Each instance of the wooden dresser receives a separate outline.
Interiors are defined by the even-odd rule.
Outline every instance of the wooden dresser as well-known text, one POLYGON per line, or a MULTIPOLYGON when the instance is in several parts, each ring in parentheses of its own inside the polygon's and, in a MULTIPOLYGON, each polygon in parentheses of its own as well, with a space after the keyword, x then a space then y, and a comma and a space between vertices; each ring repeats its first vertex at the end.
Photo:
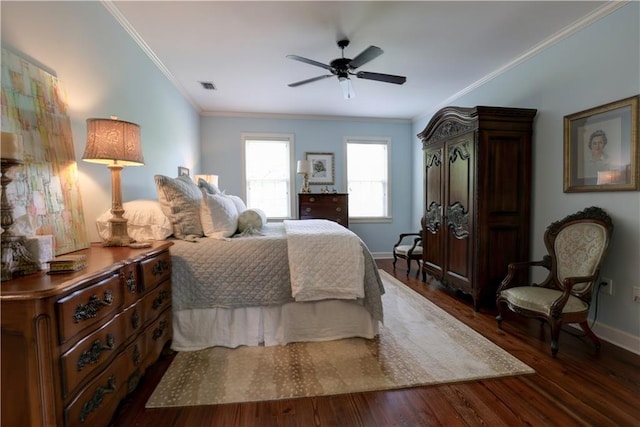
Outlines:
POLYGON ((334 221, 348 228, 349 224, 348 205, 348 193, 299 193, 298 198, 299 219, 326 219, 334 221))
POLYGON ((531 200, 531 164, 533 120, 537 110, 479 106, 472 108, 446 107, 440 110, 418 136, 422 140, 424 155, 424 215, 422 220, 423 230, 423 281, 428 273, 446 285, 473 296, 475 311, 479 310, 482 301, 495 304, 497 287, 507 274, 508 263, 529 260, 529 244, 531 200))
POLYGON ((2 426, 107 426, 120 401, 135 388, 146 369, 157 360, 163 348, 172 338, 171 299, 171 260, 169 250, 172 242, 155 242, 151 248, 105 247, 98 245, 75 253, 88 255, 88 267, 78 272, 50 275, 42 272, 1 283, 1 347, 2 426))

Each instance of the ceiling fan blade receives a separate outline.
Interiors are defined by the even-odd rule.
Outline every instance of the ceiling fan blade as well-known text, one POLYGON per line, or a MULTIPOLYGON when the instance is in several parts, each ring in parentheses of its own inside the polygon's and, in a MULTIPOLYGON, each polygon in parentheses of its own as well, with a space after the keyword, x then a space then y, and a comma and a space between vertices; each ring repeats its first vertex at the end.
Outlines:
POLYGON ((296 55, 287 55, 286 57, 290 59, 296 60, 302 62, 323 68, 333 72, 333 68, 330 66, 313 60, 296 55))
POLYGON ((355 74, 359 78, 384 82, 398 84, 404 84, 406 81, 406 77, 402 76, 386 74, 377 73, 361 71, 355 74))
POLYGON ((324 79, 329 77, 333 77, 333 73, 328 75, 324 75, 312 78, 297 82, 289 84, 288 86, 291 87, 295 87, 309 83, 324 79))
POLYGON ((374 46, 370 46, 363 51, 353 59, 349 62, 349 68, 355 69, 374 59, 379 56, 384 52, 381 48, 374 46))

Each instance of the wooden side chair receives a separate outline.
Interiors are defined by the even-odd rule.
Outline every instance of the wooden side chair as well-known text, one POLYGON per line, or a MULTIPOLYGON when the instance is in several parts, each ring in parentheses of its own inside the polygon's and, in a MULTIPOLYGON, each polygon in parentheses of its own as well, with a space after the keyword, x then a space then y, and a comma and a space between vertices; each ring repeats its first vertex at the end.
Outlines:
POLYGON ((420 262, 422 259, 422 239, 420 233, 401 233, 398 240, 393 247, 393 258, 394 256, 393 267, 395 271, 397 259, 400 258, 407 260, 407 269, 406 274, 409 275, 411 268, 411 261, 415 260, 418 267, 417 276, 420 272, 420 262), (412 243, 408 243, 409 239, 404 239, 409 237, 414 237, 412 243))
POLYGON ((538 318, 549 323, 551 331, 551 351, 554 358, 557 354, 559 334, 562 324, 578 323, 599 350, 600 341, 590 328, 587 320, 594 286, 597 282, 601 265, 605 257, 613 230, 612 220, 605 211, 597 207, 591 207, 549 225, 544 234, 544 242, 548 252, 540 261, 510 263, 508 267, 508 274, 497 290, 497 305, 499 314, 496 318, 499 328, 507 309, 524 316, 538 318), (542 283, 526 283, 530 267, 542 267, 548 270, 548 275, 542 283))

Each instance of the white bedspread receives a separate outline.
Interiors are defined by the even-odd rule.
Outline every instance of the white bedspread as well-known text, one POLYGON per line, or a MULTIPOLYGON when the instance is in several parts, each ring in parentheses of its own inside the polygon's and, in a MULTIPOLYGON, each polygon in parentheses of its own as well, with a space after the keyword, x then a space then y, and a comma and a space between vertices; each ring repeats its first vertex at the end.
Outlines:
POLYGON ((364 259, 360 238, 354 233, 342 226, 334 222, 326 220, 312 220, 294 221, 284 221, 287 237, 290 277, 293 298, 297 301, 316 301, 330 298, 341 299, 355 299, 364 297, 364 259))

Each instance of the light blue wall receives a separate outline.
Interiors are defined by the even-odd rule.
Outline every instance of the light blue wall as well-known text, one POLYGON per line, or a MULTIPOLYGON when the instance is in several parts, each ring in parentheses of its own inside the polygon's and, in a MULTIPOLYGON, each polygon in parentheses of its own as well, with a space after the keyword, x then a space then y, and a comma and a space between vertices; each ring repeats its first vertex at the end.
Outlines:
POLYGON ((81 161, 86 141, 86 119, 93 117, 107 118, 112 115, 139 124, 141 129, 145 166, 125 168, 122 174, 123 200, 157 197, 153 177, 157 173, 173 176, 177 175, 177 166, 198 167, 199 140, 199 114, 166 78, 100 2, 14 2, 2 1, 0 5, 2 22, 1 33, 2 46, 30 60, 58 77, 66 91, 86 222, 91 241, 99 241, 95 226, 95 218, 111 207, 111 193, 110 172, 105 166, 81 161))
MULTIPOLYGON (((487 105, 533 108, 539 109, 535 122, 533 144, 532 256, 539 260, 546 252, 542 240, 543 234, 549 223, 591 205, 601 206, 612 216, 615 227, 614 236, 601 274, 614 281, 614 292, 612 296, 601 294, 599 298, 598 323, 640 337, 640 304, 632 302, 632 287, 640 285, 640 192, 563 193, 563 116, 635 95, 640 94, 640 3, 632 2, 597 22, 456 100, 451 104, 462 106, 487 105)), ((413 212, 414 222, 420 217, 423 207, 423 196, 421 191, 414 200, 413 212)), ((430 117, 414 123, 413 136, 424 129, 430 117)), ((419 163, 414 170, 414 183, 422 182, 422 167, 419 163)), ((421 147, 415 143, 414 158, 421 156, 421 147)))
MULTIPOLYGON (((227 193, 242 195, 242 165, 241 132, 285 133, 295 135, 295 151, 294 160, 305 159, 305 152, 335 152, 335 188, 340 192, 346 191, 345 176, 345 160, 343 136, 362 136, 390 137, 391 143, 392 223, 365 224, 359 223, 350 224, 350 229, 359 235, 373 253, 385 252, 389 254, 400 231, 417 230, 419 224, 411 224, 411 201, 410 196, 413 183, 411 177, 411 162, 413 138, 410 121, 335 119, 322 119, 223 117, 210 116, 201 118, 202 152, 202 172, 218 174, 220 189, 226 189, 227 193)), ((298 192, 301 187, 301 179, 296 176, 296 188, 298 192)), ((319 190, 320 187, 312 186, 312 190, 319 190)))

